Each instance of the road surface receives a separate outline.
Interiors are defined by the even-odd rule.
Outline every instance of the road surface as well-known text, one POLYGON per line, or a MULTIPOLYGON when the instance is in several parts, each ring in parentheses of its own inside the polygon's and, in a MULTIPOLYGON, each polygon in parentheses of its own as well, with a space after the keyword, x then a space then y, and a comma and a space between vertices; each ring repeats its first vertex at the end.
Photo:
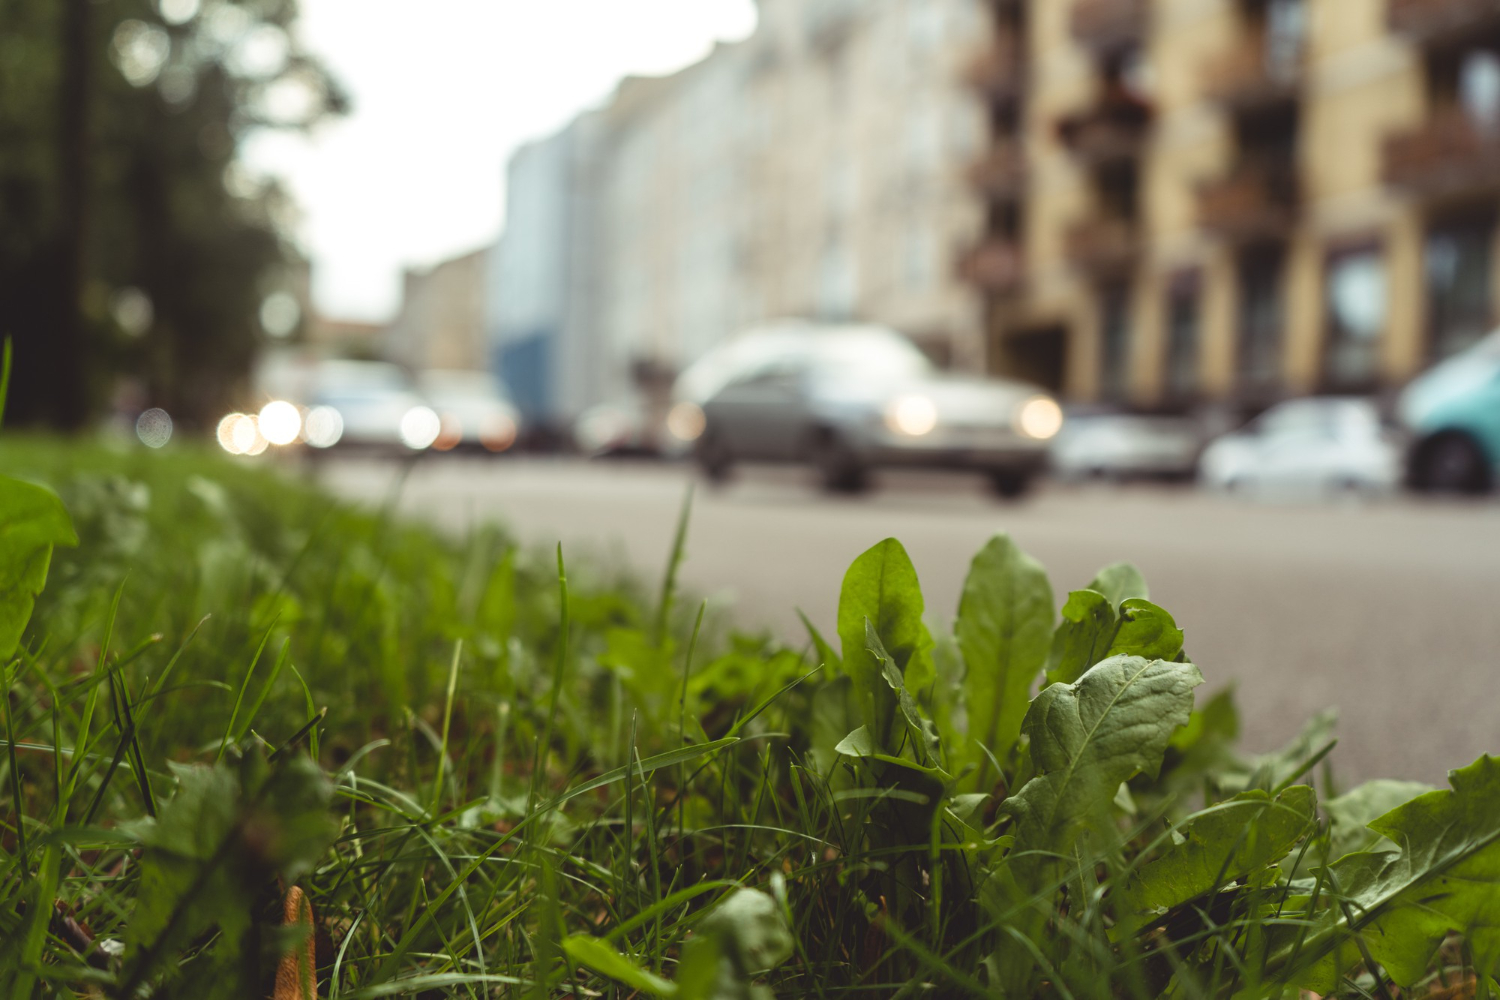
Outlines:
MULTIPOLYGON (((832 634, 841 577, 856 554, 891 534, 904 542, 921 577, 930 617, 951 619, 970 557, 994 532, 1007 532, 1048 568, 1059 601, 1107 562, 1129 558, 1145 572, 1153 600, 1168 609, 1187 632, 1187 648, 1207 679, 1206 691, 1236 685, 1247 750, 1270 750, 1293 736, 1312 713, 1329 705, 1338 708, 1340 744, 1331 760, 1341 782, 1381 776, 1441 782, 1447 770, 1500 748, 1500 503, 1414 501, 1260 504, 1165 487, 1048 487, 1019 505, 993 501, 976 481, 960 476, 892 476, 868 497, 821 496, 796 470, 749 470, 723 490, 697 489, 681 583, 750 627, 768 627, 791 641, 804 642, 796 608, 832 634)), ((571 556, 603 555, 659 580, 691 471, 662 465, 532 459, 485 460, 425 458, 399 486, 400 508, 455 531, 480 520, 501 520, 528 543, 562 543, 571 556)), ((344 496, 377 503, 398 489, 396 466, 341 460, 323 467, 321 480, 344 496)))

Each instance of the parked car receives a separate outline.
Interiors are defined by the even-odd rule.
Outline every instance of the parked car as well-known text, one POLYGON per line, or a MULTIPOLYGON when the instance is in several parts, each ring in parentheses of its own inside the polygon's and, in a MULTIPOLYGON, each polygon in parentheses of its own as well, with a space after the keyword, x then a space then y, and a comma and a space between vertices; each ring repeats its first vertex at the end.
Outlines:
POLYGON ((1500 472, 1500 331, 1496 331, 1466 350, 1442 362, 1413 380, 1399 397, 1398 414, 1413 438, 1406 462, 1406 479, 1413 488, 1426 491, 1483 492, 1492 489, 1500 472))
POLYGON ((1210 487, 1264 494, 1325 494, 1339 492, 1382 493, 1392 490, 1400 481, 1401 449, 1397 437, 1383 425, 1374 402, 1359 398, 1313 398, 1292 399, 1272 407, 1240 430, 1219 437, 1206 448, 1199 463, 1201 481, 1210 487))
POLYGON ((441 431, 441 420, 415 391, 406 373, 396 365, 382 362, 336 360, 319 363, 312 374, 310 404, 305 420, 307 443, 317 448, 342 447, 421 451, 431 446, 441 431))
POLYGON ((482 371, 434 369, 419 373, 417 385, 428 406, 440 416, 440 432, 432 446, 439 451, 460 448, 482 449, 494 453, 506 451, 515 443, 521 427, 520 413, 506 396, 498 381, 492 374, 482 371))
MULTIPOLYGON (((830 490, 853 491, 865 487, 871 469, 890 466, 917 466, 976 470, 987 474, 998 492, 1008 497, 1023 493, 1046 462, 1048 444, 1062 426, 1062 412, 1056 401, 1037 388, 1017 382, 941 373, 909 340, 889 328, 861 325, 823 325, 791 321, 748 332, 693 366, 679 379, 678 404, 702 405, 695 453, 706 475, 718 481, 742 460, 810 463, 830 490)), ((673 407, 683 431, 692 430, 691 414, 673 407)))
POLYGON ((1065 424, 1051 448, 1051 464, 1055 473, 1064 479, 1101 478, 1119 479, 1138 478, 1184 479, 1194 476, 1204 439, 1200 422, 1185 416, 1135 414, 1110 410, 1067 410, 1065 424))

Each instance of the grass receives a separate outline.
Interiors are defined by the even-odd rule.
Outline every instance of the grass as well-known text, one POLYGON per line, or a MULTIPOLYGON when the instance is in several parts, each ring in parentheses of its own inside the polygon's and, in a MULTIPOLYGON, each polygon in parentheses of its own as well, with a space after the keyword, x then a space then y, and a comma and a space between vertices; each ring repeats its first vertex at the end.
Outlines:
POLYGON ((270 996, 281 959, 312 946, 319 996, 668 996, 694 998, 1008 995, 1104 998, 1279 996, 1297 990, 1380 997, 1444 987, 1485 993, 1495 972, 1491 905, 1453 886, 1500 869, 1500 808, 1484 806, 1500 782, 1487 757, 1456 775, 1451 792, 1377 782, 1338 796, 1303 785, 1332 745, 1324 718, 1284 752, 1249 759, 1232 748, 1237 724, 1227 696, 1192 704, 1199 671, 1182 654, 1183 634, 1128 567, 1110 567, 1057 611, 1046 575, 1002 538, 977 556, 954 629, 931 620, 899 543, 879 542, 849 570, 837 623, 812 623, 805 648, 703 625, 702 608, 675 592, 684 526, 658 586, 623 578, 557 552, 528 552, 495 527, 456 540, 330 499, 295 480, 207 456, 6 437, 0 468, 56 489, 79 535, 77 548, 58 547, 22 643, 6 665, 0 790, 0 992, 7 996, 270 996), (283 897, 295 883, 311 902, 312 922, 283 924, 283 897))

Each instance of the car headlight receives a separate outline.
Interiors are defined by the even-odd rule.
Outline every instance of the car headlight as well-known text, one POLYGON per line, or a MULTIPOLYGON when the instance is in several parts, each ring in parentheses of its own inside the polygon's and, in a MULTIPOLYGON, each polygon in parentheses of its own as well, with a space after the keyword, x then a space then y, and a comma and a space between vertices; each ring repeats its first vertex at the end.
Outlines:
POLYGON ((684 442, 693 442, 702 435, 706 427, 706 417, 701 407, 690 401, 681 401, 674 405, 668 413, 666 420, 667 430, 677 439, 684 442))
POLYGON ((258 426, 261 433, 270 444, 284 446, 296 441, 303 428, 302 416, 297 407, 291 403, 283 400, 274 400, 267 403, 260 411, 258 417, 258 426))
POLYGON ((416 406, 406 411, 399 424, 399 436, 404 445, 413 450, 418 451, 428 448, 436 441, 442 429, 441 419, 433 410, 425 406, 416 406))
POLYGON ((1015 424, 1018 430, 1026 436, 1040 440, 1047 440, 1056 436, 1063 426, 1063 413, 1057 402, 1047 396, 1035 396, 1025 402, 1016 412, 1015 424))
POLYGON ((343 418, 339 410, 330 405, 320 405, 313 408, 308 414, 304 422, 304 438, 310 446, 321 449, 332 447, 341 439, 344 428, 343 418))
POLYGON ((918 437, 929 433, 936 427, 938 420, 937 407, 931 399, 920 395, 908 395, 897 399, 886 409, 885 420, 888 427, 895 432, 909 436, 918 437))

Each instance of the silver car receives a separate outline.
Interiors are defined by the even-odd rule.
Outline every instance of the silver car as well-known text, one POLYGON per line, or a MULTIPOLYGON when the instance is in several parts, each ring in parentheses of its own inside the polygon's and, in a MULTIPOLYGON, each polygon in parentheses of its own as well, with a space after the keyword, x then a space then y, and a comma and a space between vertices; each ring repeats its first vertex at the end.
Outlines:
POLYGON ((710 479, 723 479, 739 461, 801 462, 813 465, 830 491, 857 491, 867 484, 869 471, 880 467, 905 466, 975 470, 986 473, 999 494, 1012 497, 1023 493, 1046 464, 1048 443, 1062 427, 1062 413, 1056 401, 1037 388, 1017 382, 941 373, 908 339, 885 327, 828 325, 784 324, 745 334, 682 375, 678 407, 701 405, 702 421, 683 421, 696 429, 696 456, 710 479))

